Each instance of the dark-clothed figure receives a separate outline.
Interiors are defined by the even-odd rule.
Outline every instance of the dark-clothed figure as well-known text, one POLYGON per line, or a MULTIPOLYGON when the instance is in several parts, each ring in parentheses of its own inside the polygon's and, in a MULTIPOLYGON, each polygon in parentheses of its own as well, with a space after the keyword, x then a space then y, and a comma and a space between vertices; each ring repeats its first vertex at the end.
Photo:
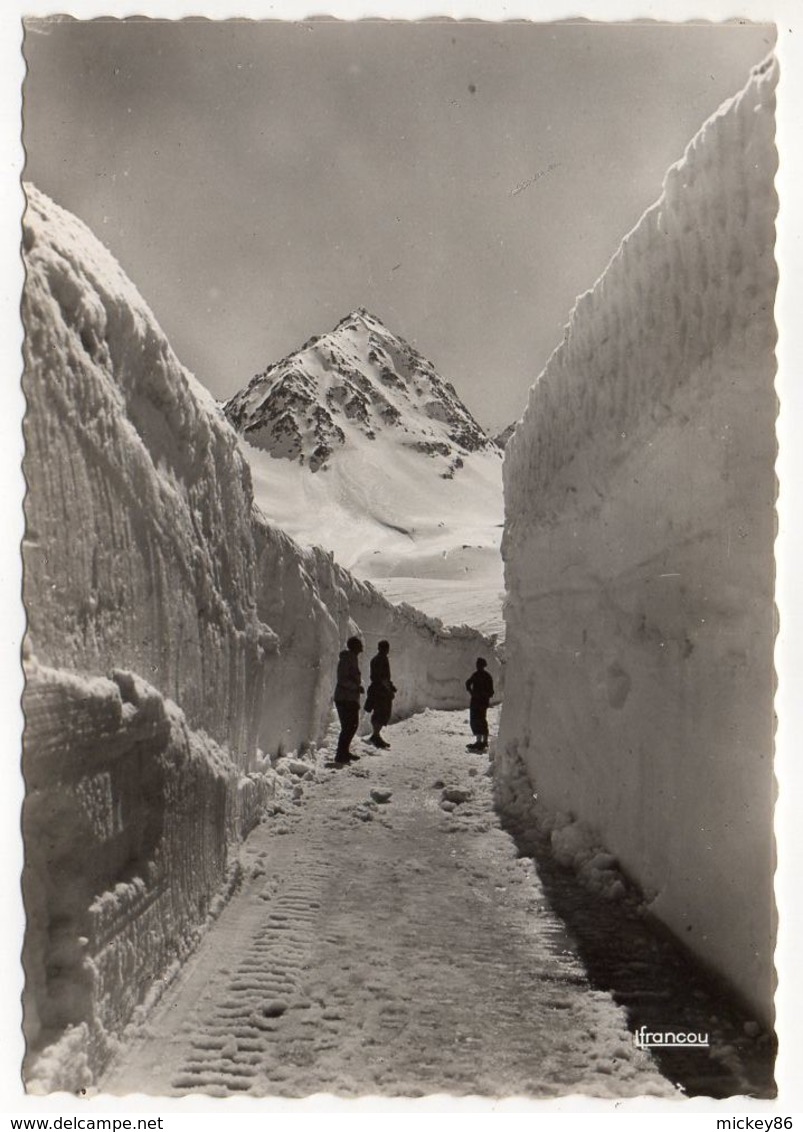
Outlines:
POLYGON ((351 637, 347 642, 347 647, 340 652, 337 673, 337 681, 334 693, 334 700, 341 727, 335 759, 336 763, 346 763, 359 757, 350 753, 350 744, 357 730, 359 722, 360 696, 363 690, 358 658, 363 646, 359 638, 351 637))
POLYGON ((370 682, 364 708, 371 713, 372 734, 366 741, 379 748, 388 750, 391 746, 381 737, 381 729, 389 722, 396 688, 391 679, 389 656, 390 646, 388 641, 384 640, 378 642, 378 652, 370 661, 370 682))
POLYGON ((487 710, 494 693, 494 687, 492 677, 487 671, 487 661, 483 658, 478 658, 476 662, 476 669, 466 682, 466 688, 470 694, 470 724, 472 732, 475 736, 475 742, 469 745, 467 749, 473 751, 486 751, 488 744, 488 733, 487 710))

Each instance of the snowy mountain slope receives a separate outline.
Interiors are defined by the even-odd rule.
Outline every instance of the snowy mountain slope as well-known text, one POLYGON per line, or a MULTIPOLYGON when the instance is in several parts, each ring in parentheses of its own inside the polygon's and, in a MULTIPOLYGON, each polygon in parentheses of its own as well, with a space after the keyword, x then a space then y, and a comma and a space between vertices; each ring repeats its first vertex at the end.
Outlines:
POLYGON ((243 450, 251 466, 256 500, 264 514, 303 543, 320 545, 332 551, 340 563, 383 588, 391 578, 422 579, 422 585, 408 590, 409 598, 428 612, 439 615, 439 595, 426 583, 430 578, 487 589, 489 609, 499 608, 502 577, 499 547, 502 520, 501 453, 463 405, 453 387, 441 379, 431 363, 363 308, 347 316, 329 333, 310 340, 300 350, 262 372, 224 406, 224 413, 243 437, 243 450))

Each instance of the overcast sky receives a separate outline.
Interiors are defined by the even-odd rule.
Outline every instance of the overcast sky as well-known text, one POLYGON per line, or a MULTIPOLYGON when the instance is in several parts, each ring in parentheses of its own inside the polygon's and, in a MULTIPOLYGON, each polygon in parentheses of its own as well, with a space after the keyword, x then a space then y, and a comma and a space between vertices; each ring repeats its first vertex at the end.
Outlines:
POLYGON ((92 227, 138 286, 182 361, 220 398, 229 397, 257 373, 362 304, 424 352, 486 427, 499 428, 521 415, 529 387, 558 343, 576 297, 593 285, 625 234, 660 193, 663 176, 705 119, 745 84, 751 67, 772 51, 775 30, 767 25, 499 23, 107 21, 29 23, 24 50, 29 69, 24 89, 25 177, 92 227))

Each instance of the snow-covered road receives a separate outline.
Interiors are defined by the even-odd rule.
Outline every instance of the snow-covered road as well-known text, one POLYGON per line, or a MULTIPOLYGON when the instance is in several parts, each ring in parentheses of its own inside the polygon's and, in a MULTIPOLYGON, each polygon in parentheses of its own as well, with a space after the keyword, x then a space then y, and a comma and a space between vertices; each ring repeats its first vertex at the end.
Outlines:
POLYGON ((342 1095, 418 1096, 436 1093, 553 1097, 578 1092, 601 1096, 672 1095, 673 1089, 627 1032, 624 1013, 607 994, 591 988, 557 917, 548 908, 531 862, 521 858, 493 812, 487 757, 466 752, 467 730, 463 713, 426 712, 388 729, 392 750, 375 754, 361 743, 361 760, 347 769, 327 769, 323 750, 311 758, 312 777, 298 780, 296 802, 259 825, 242 849, 244 882, 184 969, 100 1084, 104 1093, 306 1096, 318 1092, 342 1095), (464 802, 442 805, 449 790, 464 802))

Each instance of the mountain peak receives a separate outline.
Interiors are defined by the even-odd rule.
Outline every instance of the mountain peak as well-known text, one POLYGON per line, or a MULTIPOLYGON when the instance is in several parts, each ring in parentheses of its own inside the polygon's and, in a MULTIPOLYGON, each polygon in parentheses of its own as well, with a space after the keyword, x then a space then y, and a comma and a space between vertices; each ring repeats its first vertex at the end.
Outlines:
POLYGON ((339 321, 337 328, 347 322, 360 320, 364 322, 373 322, 383 326, 382 320, 373 315, 365 306, 359 306, 339 321))
POLYGON ((309 339, 299 350, 267 368, 224 405, 224 413, 253 447, 267 451, 274 457, 296 460, 315 471, 326 470, 339 449, 370 445, 381 437, 388 443, 418 452, 445 478, 452 478, 464 464, 465 457, 474 452, 495 449, 495 445, 471 415, 450 383, 443 381, 431 363, 364 307, 358 307, 338 322, 332 331, 309 339))

